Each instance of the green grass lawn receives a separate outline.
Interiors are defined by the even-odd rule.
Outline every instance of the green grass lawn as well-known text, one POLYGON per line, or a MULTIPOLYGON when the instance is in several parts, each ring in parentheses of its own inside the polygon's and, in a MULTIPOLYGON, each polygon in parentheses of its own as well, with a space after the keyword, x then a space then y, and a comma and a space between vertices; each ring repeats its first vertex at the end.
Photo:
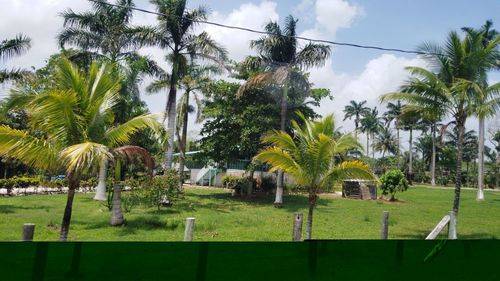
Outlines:
MULTIPOLYGON (((226 189, 190 188, 185 190, 185 197, 170 208, 162 209, 137 207, 125 215, 128 224, 120 227, 109 227, 110 213, 105 206, 92 200, 93 194, 76 194, 74 204, 69 239, 88 241, 181 241, 183 237, 185 217, 196 217, 195 240, 214 241, 290 241, 292 232, 292 213, 297 212, 307 213, 307 197, 303 195, 289 195, 284 198, 285 207, 277 210, 272 206, 273 196, 260 197, 250 201, 232 198, 226 189)), ((396 195, 401 202, 367 201, 339 198, 332 198, 329 194, 322 195, 314 214, 313 239, 378 239, 380 235, 380 220, 384 210, 390 211, 389 238, 412 239, 423 239, 451 208, 454 190, 434 189, 423 187, 412 187, 407 192, 396 195)), ((57 240, 65 202, 66 195, 42 195, 38 196, 0 197, 0 240, 20 240, 22 223, 36 223, 35 240, 57 240)), ((458 225, 459 239, 500 238, 500 192, 486 192, 486 200, 482 202, 475 202, 475 190, 463 190, 458 225)))

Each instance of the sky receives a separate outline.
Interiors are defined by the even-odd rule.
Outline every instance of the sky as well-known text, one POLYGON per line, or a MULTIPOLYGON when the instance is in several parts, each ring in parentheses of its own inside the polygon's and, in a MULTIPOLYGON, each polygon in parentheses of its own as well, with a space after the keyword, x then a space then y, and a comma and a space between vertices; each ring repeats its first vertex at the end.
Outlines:
MULTIPOLYGON (((279 0, 189 0, 188 7, 195 7, 202 5, 211 9, 210 20, 215 22, 260 30, 271 20, 281 23, 286 16, 290 14, 299 19, 297 30, 299 35, 311 38, 412 50, 424 42, 443 43, 448 32, 459 29, 464 26, 479 27, 489 18, 494 21, 496 29, 500 31, 500 0, 485 0, 477 1, 453 0, 434 1, 426 0, 413 1, 407 0, 295 0, 291 1, 279 0)), ((405 66, 425 66, 425 61, 414 55, 353 48, 339 46, 333 47, 331 57, 323 67, 310 70, 310 79, 316 87, 329 88, 334 96, 333 101, 325 100, 317 110, 321 114, 334 113, 338 124, 345 132, 354 129, 353 121, 342 121, 344 106, 351 100, 367 100, 369 107, 377 106, 382 113, 386 105, 378 103, 378 97, 382 94, 396 90, 408 78, 405 66)), ((33 46, 27 54, 8 61, 0 61, 0 66, 30 68, 43 66, 46 59, 59 50, 55 38, 62 26, 61 11, 70 8, 76 11, 86 11, 90 6, 88 0, 0 0, 3 4, 0 13, 0 40, 22 33, 32 37, 33 46)), ((255 53, 249 48, 249 41, 260 37, 254 34, 204 25, 200 25, 198 29, 207 31, 214 39, 227 48, 231 59, 241 60, 247 55, 255 53)), ((142 95, 152 112, 159 112, 165 107, 166 94, 142 95)), ((136 12, 133 19, 134 24, 142 25, 146 24, 155 25, 156 16, 136 12)), ((153 48, 141 50, 165 67, 163 51, 153 48)), ((146 0, 135 0, 136 7, 153 10, 153 6, 146 0)), ((494 117, 487 125, 489 129, 500 128, 500 117, 494 117)), ((500 82, 500 74, 498 71, 489 75, 490 83, 500 82)), ((477 129, 477 120, 470 118, 467 129, 477 129)), ((190 123, 193 136, 201 125, 190 123)), ((406 142, 407 135, 403 135, 402 142, 406 142)), ((0 92, 8 91, 4 85, 0 92)))

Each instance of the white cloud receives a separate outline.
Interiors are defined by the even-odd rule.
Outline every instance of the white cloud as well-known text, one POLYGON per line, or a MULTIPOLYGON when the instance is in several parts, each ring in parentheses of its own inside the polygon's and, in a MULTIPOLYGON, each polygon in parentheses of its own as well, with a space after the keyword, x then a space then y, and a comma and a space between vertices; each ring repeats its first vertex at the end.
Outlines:
POLYGON ((58 49, 56 40, 56 36, 62 27, 63 21, 59 14, 67 8, 71 7, 74 11, 80 11, 89 8, 88 1, 82 0, 46 0, 42 1, 34 0, 2 0, 2 9, 0 9, 0 28, 1 40, 13 38, 16 34, 21 33, 28 36, 32 39, 32 48, 25 55, 11 59, 5 62, 6 67, 19 67, 28 68, 32 66, 37 67, 43 66, 46 59, 58 49))
MULTIPOLYGON (((279 16, 276 10, 277 6, 276 2, 267 1, 263 1, 259 4, 247 3, 242 5, 228 14, 223 14, 216 11, 211 15, 210 20, 216 22, 227 25, 242 27, 259 30, 263 29, 264 25, 270 21, 279 21, 279 16)), ((212 37, 215 40, 228 49, 229 53, 229 57, 237 61, 243 60, 247 56, 252 53, 251 49, 249 47, 249 41, 261 37, 257 34, 251 33, 239 30, 225 28, 213 26, 206 26, 205 29, 212 37)))
MULTIPOLYGON (((363 8, 355 4, 352 4, 345 0, 317 0, 314 7, 315 19, 315 24, 313 28, 304 31, 301 36, 322 39, 334 39, 338 30, 342 28, 349 28, 356 18, 364 15, 365 13, 363 8)), ((307 7, 309 1, 303 1, 299 7, 300 8, 307 7)))

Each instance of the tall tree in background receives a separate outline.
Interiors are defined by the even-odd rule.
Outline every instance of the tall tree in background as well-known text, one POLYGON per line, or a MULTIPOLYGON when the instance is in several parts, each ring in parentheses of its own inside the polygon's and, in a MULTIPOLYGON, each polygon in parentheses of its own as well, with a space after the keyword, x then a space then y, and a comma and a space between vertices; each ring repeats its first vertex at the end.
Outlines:
POLYGON ((337 156, 345 153, 350 149, 357 149, 362 150, 362 145, 350 134, 338 136, 335 132, 335 127, 333 115, 329 115, 318 121, 304 120, 305 126, 300 126, 294 121, 294 137, 285 132, 275 130, 270 132, 263 139, 264 143, 271 144, 254 158, 271 165, 271 171, 282 170, 292 175, 299 185, 307 190, 309 195, 309 206, 306 233, 306 239, 312 239, 313 211, 318 199, 318 193, 322 190, 331 186, 342 179, 355 177, 365 179, 371 179, 375 178, 367 165, 357 160, 351 161, 338 161, 337 156))
POLYGON ((376 151, 381 151, 382 153, 382 158, 384 157, 386 152, 388 152, 392 154, 397 155, 398 149, 397 140, 390 129, 386 128, 382 128, 376 135, 373 141, 373 149, 376 151))
MULTIPOLYGON (((12 57, 21 55, 29 50, 31 46, 31 40, 29 37, 19 34, 13 39, 5 39, 0 42, 0 62, 12 58, 12 57)), ((25 71, 13 69, 15 70, 0 69, 0 84, 7 80, 18 79, 22 77, 25 71)))
MULTIPOLYGON (((183 94, 180 99, 178 107, 176 133, 178 140, 178 144, 180 154, 179 163, 180 186, 181 188, 184 181, 184 167, 186 159, 185 155, 187 142, 188 115, 196 110, 190 103, 191 95, 194 99, 197 107, 196 122, 200 122, 202 117, 202 97, 200 96, 201 92, 205 90, 210 82, 211 82, 210 75, 221 73, 221 69, 214 65, 197 65, 192 63, 187 66, 186 71, 178 82, 180 87, 183 91, 183 94)), ((165 75, 163 79, 154 81, 148 86, 147 91, 153 93, 157 93, 168 87, 171 80, 169 75, 165 75)))
MULTIPOLYGON (((265 26, 265 30, 269 34, 256 40, 251 41, 250 46, 258 52, 259 56, 253 57, 248 57, 244 63, 248 68, 257 70, 258 74, 250 78, 247 82, 240 90, 240 93, 253 86, 264 83, 272 83, 281 88, 280 102, 281 108, 281 115, 280 130, 286 132, 290 86, 294 83, 298 83, 305 78, 301 72, 312 67, 322 66, 330 55, 330 47, 326 45, 317 44, 310 42, 300 49, 296 35, 296 27, 298 20, 291 15, 285 18, 284 26, 282 27, 276 22, 270 22, 265 26)), ((278 169, 276 197, 275 198, 274 206, 280 208, 283 204, 283 172, 278 169)), ((307 81, 301 84, 309 85, 307 81)), ((302 93, 306 95, 310 93, 302 93)))
POLYGON ((142 42, 147 45, 153 46, 157 46, 165 50, 169 51, 166 57, 171 66, 168 97, 165 109, 167 121, 167 126, 169 133, 168 146, 165 152, 164 168, 169 170, 172 166, 176 125, 176 110, 177 90, 179 81, 187 71, 189 62, 198 59, 208 59, 222 64, 227 58, 226 50, 221 46, 211 39, 207 32, 202 32, 195 35, 195 28, 198 21, 207 19, 208 11, 205 7, 199 7, 195 9, 187 9, 186 4, 187 0, 151 0, 151 2, 156 8, 157 12, 163 14, 157 17, 158 23, 157 27, 149 27, 144 29, 141 34, 142 42))
POLYGON ((398 163, 399 165, 400 145, 400 117, 403 105, 399 99, 396 103, 388 102, 387 106, 387 111, 383 114, 387 119, 389 123, 393 122, 394 120, 394 127, 396 130, 396 145, 397 143, 396 155, 398 158, 398 163))
MULTIPOLYGON (((69 59, 86 69, 93 60, 105 61, 113 66, 112 70, 116 80, 120 81, 120 91, 117 104, 114 108, 114 124, 120 124, 148 111, 145 104, 140 98, 139 84, 144 75, 156 76, 162 74, 162 71, 154 61, 145 56, 140 55, 137 51, 142 42, 139 36, 145 27, 136 27, 131 25, 134 4, 132 0, 116 0, 117 6, 108 5, 106 1, 92 1, 92 10, 80 13, 69 9, 60 14, 64 19, 63 29, 58 35, 59 44, 63 49, 67 46, 77 46, 79 50, 68 55, 69 59)), ((100 166, 97 189, 94 199, 103 201, 107 200, 106 191, 106 180, 108 163, 103 162, 100 166)))
POLYGON ((359 131, 361 117, 369 113, 370 112, 370 108, 364 105, 368 102, 366 100, 364 101, 359 102, 359 103, 353 100, 351 100, 348 105, 346 105, 343 112, 344 112, 344 117, 343 122, 347 119, 351 120, 350 119, 354 117, 355 131, 355 133, 356 138, 359 131))
MULTIPOLYGON (((493 85, 488 88, 487 74, 483 72, 481 80, 471 85, 470 90, 476 92, 476 101, 471 112, 477 116, 479 120, 479 138, 478 161, 478 186, 476 200, 480 201, 484 200, 484 194, 483 190, 484 182, 484 165, 485 119, 494 115, 499 107, 498 85, 493 85)), ((492 29, 493 23, 492 21, 487 21, 481 28, 477 30, 467 27, 462 28, 469 36, 474 37, 478 36, 482 37, 482 45, 486 48, 493 42, 496 40, 497 47, 499 43, 498 32, 494 29, 492 29)), ((500 69, 500 59, 497 58, 496 67, 500 69)))
MULTIPOLYGON (((362 119, 361 120, 361 126, 360 128, 362 132, 366 134, 367 140, 367 145, 366 154, 368 158, 369 156, 370 139, 371 137, 373 143, 374 136, 383 128, 383 126, 382 121, 378 115, 378 111, 376 107, 372 109, 368 112, 369 113, 364 114, 362 119)), ((374 158, 374 152, 372 149, 372 158, 374 158)))

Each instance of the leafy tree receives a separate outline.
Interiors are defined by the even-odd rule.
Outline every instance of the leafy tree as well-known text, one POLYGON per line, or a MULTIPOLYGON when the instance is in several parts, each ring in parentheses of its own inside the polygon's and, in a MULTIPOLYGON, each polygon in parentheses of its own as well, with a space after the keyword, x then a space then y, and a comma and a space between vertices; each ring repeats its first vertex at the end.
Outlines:
POLYGON ((187 10, 186 5, 187 0, 151 0, 151 3, 156 6, 156 10, 163 15, 157 17, 158 25, 155 27, 149 27, 142 30, 141 37, 144 44, 152 46, 156 46, 169 51, 166 57, 171 66, 169 87, 169 91, 165 110, 168 124, 167 125, 169 132, 168 145, 165 155, 164 165, 165 169, 170 169, 172 165, 176 124, 176 111, 177 89, 180 80, 184 75, 188 69, 189 61, 197 59, 208 59, 222 64, 227 58, 226 50, 221 46, 211 39, 207 32, 202 32, 198 34, 194 34, 197 21, 206 20, 208 12, 207 8, 201 7, 187 10))
POLYGON ((358 103, 356 101, 352 100, 351 100, 349 104, 345 106, 344 111, 344 117, 343 122, 347 119, 352 119, 350 118, 354 117, 355 129, 355 136, 357 136, 358 131, 360 127, 360 121, 361 117, 366 115, 370 113, 370 108, 365 106, 365 105, 367 101, 362 101, 358 103))
MULTIPOLYGON (((24 107, 29 116, 29 125, 40 133, 34 135, 30 131, 14 129, 7 126, 0 126, 0 156, 7 156, 20 160, 27 165, 43 170, 54 171, 65 170, 69 188, 63 219, 61 226, 60 239, 65 241, 68 235, 72 211, 72 205, 75 191, 79 186, 81 176, 92 171, 93 167, 103 159, 112 161, 118 151, 110 149, 107 145, 114 147, 127 143, 134 132, 146 127, 159 128, 159 124, 156 120, 154 115, 146 115, 137 117, 126 123, 116 126, 110 126, 113 115, 112 110, 117 100, 120 84, 110 73, 111 67, 94 63, 90 67, 88 74, 83 74, 67 60, 63 60, 56 69, 54 88, 34 96, 27 102, 24 107)), ((123 153, 131 155, 135 151, 122 148, 123 153)))
MULTIPOLYGON (((330 47, 326 45, 314 43, 310 42, 300 49, 296 35, 296 28, 298 20, 291 15, 285 18, 284 26, 282 27, 276 22, 270 22, 265 26, 265 30, 268 34, 256 40, 251 41, 250 46, 258 52, 258 56, 249 56, 243 64, 256 72, 241 88, 240 92, 245 92, 248 88, 265 83, 270 83, 275 85, 281 89, 280 100, 280 130, 285 131, 287 126, 287 119, 289 108, 290 94, 303 95, 303 101, 309 94, 309 82, 302 72, 310 67, 322 66, 330 55, 330 47)), ((277 188, 274 206, 280 208, 283 204, 283 172, 278 170, 277 188)))
MULTIPOLYGON (((11 58, 22 54, 29 50, 31 46, 31 39, 19 33, 14 39, 5 39, 0 42, 0 60, 6 60, 11 58)), ((0 69, 0 84, 7 80, 14 79, 18 79, 22 77, 27 72, 20 70, 14 70, 0 69)))
POLYGON ((294 121, 294 137, 285 132, 274 130, 270 132, 263 138, 264 142, 271 145, 255 156, 256 160, 268 163, 272 167, 270 171, 275 171, 280 169, 293 176, 297 183, 309 192, 309 207, 306 234, 306 239, 312 239, 313 210, 317 202, 319 192, 332 186, 336 182, 343 179, 352 177, 369 179, 373 179, 374 175, 369 169, 368 165, 357 160, 345 161, 335 156, 345 153, 352 148, 362 149, 361 145, 354 137, 349 134, 336 137, 333 115, 329 115, 318 121, 303 120, 305 125, 301 127, 294 121))
POLYGON ((391 130, 386 128, 383 128, 376 136, 374 140, 373 149, 376 151, 381 151, 382 153, 382 158, 384 157, 386 152, 390 152, 392 154, 397 155, 397 141, 393 134, 391 130))
POLYGON ((387 106, 387 111, 382 116, 386 117, 389 124, 388 123, 389 126, 392 121, 394 121, 394 126, 396 130, 396 143, 397 145, 396 154, 399 158, 400 150, 400 116, 402 113, 403 104, 398 100, 396 103, 388 102, 386 108, 387 106))
POLYGON ((395 201, 395 194, 398 192, 405 192, 408 188, 408 182, 404 174, 399 170, 390 170, 380 177, 380 187, 382 190, 384 195, 390 194, 391 196, 390 201, 395 201))

